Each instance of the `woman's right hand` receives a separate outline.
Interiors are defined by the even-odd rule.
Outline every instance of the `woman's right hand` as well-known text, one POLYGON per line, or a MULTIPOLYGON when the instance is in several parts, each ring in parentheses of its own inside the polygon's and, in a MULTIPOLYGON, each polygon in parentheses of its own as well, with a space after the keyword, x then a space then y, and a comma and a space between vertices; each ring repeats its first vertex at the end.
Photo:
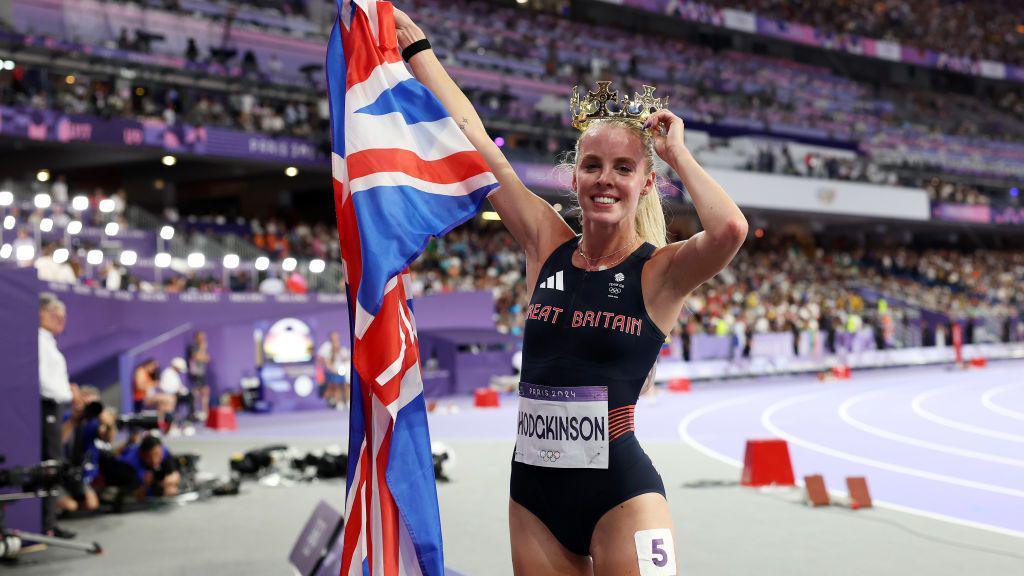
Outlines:
POLYGON ((393 9, 399 49, 403 50, 411 44, 426 37, 422 31, 413 21, 408 14, 397 8, 393 9))

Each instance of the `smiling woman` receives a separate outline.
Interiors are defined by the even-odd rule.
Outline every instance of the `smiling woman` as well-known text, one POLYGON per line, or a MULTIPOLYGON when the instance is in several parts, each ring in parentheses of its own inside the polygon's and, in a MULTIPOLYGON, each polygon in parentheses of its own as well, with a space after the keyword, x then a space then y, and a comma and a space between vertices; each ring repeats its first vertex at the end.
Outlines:
POLYGON ((582 132, 572 155, 572 183, 580 206, 582 233, 579 237, 550 205, 525 187, 494 140, 489 137, 476 111, 430 49, 423 33, 406 14, 395 9, 397 39, 416 77, 438 97, 488 164, 500 186, 489 198, 500 219, 526 253, 527 290, 531 301, 525 329, 518 422, 595 422, 594 434, 537 434, 520 426, 513 458, 510 485, 509 522, 514 570, 519 574, 676 574, 672 527, 662 479, 634 436, 633 409, 670 328, 675 324, 687 294, 728 265, 746 237, 747 224, 742 214, 722 188, 697 164, 683 142, 683 121, 654 98, 654 87, 621 100, 606 81, 582 97, 575 90, 570 105, 574 126, 582 132), (665 221, 653 168, 656 155, 677 171, 695 205, 705 231, 685 241, 666 245, 665 221))

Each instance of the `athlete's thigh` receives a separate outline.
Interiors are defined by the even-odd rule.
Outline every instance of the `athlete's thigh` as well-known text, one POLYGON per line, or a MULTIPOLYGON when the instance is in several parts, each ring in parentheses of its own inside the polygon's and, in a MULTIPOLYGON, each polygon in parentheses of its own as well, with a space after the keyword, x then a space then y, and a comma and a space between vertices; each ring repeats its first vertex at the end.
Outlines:
POLYGON ((593 572, 589 558, 572 553, 563 546, 537 517, 524 507, 510 499, 509 504, 509 524, 513 566, 514 573, 519 576, 592 576, 593 572))
POLYGON ((674 576, 677 572, 671 568, 676 565, 672 522, 667 503, 664 497, 657 493, 646 493, 632 498, 616 506, 603 515, 595 528, 590 544, 595 576, 632 576, 654 574, 661 576, 674 576), (646 569, 641 573, 640 562, 645 562, 646 569))

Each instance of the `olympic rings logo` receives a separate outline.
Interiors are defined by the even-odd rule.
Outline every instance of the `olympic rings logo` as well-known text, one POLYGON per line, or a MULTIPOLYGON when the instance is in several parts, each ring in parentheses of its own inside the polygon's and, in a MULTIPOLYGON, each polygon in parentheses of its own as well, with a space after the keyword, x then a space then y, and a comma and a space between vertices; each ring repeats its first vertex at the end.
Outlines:
POLYGON ((539 455, 543 461, 548 462, 554 462, 560 459, 560 451, 554 450, 540 450, 539 455))

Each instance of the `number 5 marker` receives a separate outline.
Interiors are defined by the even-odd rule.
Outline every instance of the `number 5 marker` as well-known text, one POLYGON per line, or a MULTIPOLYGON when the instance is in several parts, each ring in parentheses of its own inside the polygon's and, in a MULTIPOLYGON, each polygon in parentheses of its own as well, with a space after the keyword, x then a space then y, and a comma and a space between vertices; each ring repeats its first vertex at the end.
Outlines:
POLYGON ((640 531, 634 533, 640 576, 677 576, 676 565, 672 533, 670 529, 664 528, 640 531))

